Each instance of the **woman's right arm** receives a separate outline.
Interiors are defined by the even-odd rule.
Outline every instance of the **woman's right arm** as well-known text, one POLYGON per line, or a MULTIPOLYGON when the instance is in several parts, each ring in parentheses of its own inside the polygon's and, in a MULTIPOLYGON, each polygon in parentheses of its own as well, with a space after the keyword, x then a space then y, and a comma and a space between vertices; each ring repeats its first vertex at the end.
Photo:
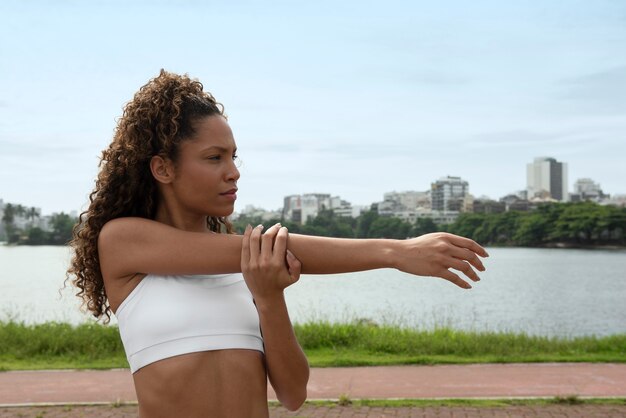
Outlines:
MULTIPOLYGON (((347 239, 290 234, 289 249, 302 264, 302 274, 325 274, 360 271, 381 268, 394 268, 416 275, 441 277, 463 287, 470 286, 448 268, 453 268, 462 272, 474 281, 480 280, 469 264, 480 270, 485 270, 477 255, 487 256, 486 251, 472 240, 447 233, 434 233, 407 240, 373 239, 347 239)), ((102 273, 108 277, 122 277, 136 273, 175 274, 215 274, 241 272, 242 235, 188 232, 151 220, 140 218, 120 218, 108 222, 101 230, 98 243, 102 273)))

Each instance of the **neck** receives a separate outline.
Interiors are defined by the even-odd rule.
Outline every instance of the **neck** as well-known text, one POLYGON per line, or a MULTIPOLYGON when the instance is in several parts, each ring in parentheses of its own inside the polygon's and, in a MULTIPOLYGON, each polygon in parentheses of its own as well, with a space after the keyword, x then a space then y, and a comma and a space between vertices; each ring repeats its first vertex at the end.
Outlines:
POLYGON ((175 228, 191 232, 205 232, 209 231, 207 223, 207 216, 198 214, 186 213, 178 208, 164 202, 159 205, 156 213, 155 220, 162 223, 175 227, 175 228))

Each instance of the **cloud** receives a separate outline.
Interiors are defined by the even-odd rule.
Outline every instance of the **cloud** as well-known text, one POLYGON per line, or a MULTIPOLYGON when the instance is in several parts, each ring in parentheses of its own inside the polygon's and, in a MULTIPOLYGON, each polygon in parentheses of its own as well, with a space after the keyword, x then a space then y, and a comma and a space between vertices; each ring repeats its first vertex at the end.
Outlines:
POLYGON ((501 131, 482 133, 474 135, 468 143, 473 147, 481 148, 484 147, 495 147, 500 146, 505 147, 516 146, 521 147, 530 146, 559 145, 579 143, 589 140, 589 134, 582 132, 552 132, 548 133, 542 132, 535 132, 523 129, 501 131))
POLYGON ((558 94, 558 98, 575 102, 586 111, 606 113, 621 113, 626 111, 626 73, 626 66, 621 66, 601 71, 583 75, 577 77, 562 79, 557 84, 560 90, 558 94))
POLYGON ((447 74, 443 72, 436 72, 418 72, 411 74, 410 73, 406 75, 406 80, 410 82, 422 84, 445 86, 446 85, 455 86, 466 85, 471 82, 471 78, 465 76, 452 74, 447 74))

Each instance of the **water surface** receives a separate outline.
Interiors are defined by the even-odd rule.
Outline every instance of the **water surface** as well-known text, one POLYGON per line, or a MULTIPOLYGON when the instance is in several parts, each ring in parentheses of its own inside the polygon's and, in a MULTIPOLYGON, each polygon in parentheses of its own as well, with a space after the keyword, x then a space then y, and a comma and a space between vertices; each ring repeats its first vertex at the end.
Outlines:
MULTIPOLYGON (((389 323, 421 328, 430 328, 443 325, 461 329, 486 330, 507 330, 548 336, 607 335, 626 332, 626 251, 611 250, 488 248, 491 257, 483 260, 488 271, 479 273, 482 279, 472 290, 465 290, 439 278, 413 276, 390 269, 384 269, 357 273, 323 276, 305 275, 285 292, 291 317, 294 322, 323 319, 334 321, 346 321, 361 318, 381 323, 389 323)), ((0 246, 0 320, 12 316, 29 323, 36 323, 54 320, 76 323, 90 320, 89 315, 79 313, 74 288, 68 288, 59 295, 69 259, 69 249, 65 247, 0 246)))

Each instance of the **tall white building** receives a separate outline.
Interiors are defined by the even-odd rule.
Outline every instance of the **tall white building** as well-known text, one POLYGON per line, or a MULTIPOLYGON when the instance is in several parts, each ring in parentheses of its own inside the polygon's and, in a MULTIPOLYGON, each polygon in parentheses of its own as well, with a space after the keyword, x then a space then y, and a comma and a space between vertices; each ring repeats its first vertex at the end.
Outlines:
POLYGON ((527 185, 528 199, 543 195, 547 192, 553 199, 564 202, 569 201, 567 169, 567 163, 559 162, 554 158, 548 157, 536 157, 532 163, 527 164, 527 185))

